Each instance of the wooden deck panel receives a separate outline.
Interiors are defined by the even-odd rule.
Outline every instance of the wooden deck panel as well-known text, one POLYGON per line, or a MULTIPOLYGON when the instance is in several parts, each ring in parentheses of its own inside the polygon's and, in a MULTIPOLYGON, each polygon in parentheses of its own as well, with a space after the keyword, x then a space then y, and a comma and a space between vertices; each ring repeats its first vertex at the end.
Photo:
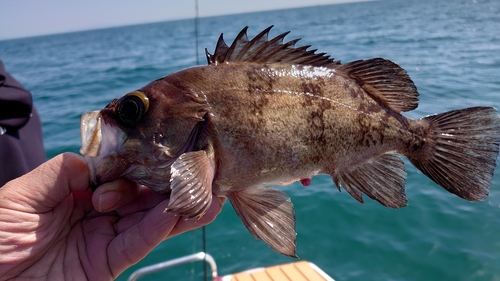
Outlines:
POLYGON ((320 275, 311 265, 308 261, 301 261, 287 264, 274 266, 266 268, 254 270, 249 272, 244 272, 233 275, 230 280, 233 281, 328 281, 320 275))
POLYGON ((288 280, 285 278, 287 278, 285 274, 279 267, 280 266, 274 266, 266 269, 266 271, 273 280, 288 280))
POLYGON ((324 280, 326 281, 316 270, 311 267, 309 263, 305 262, 300 262, 302 263, 296 263, 296 266, 301 272, 304 276, 308 276, 309 280, 324 280))
POLYGON ((236 274, 235 276, 234 274, 231 280, 232 281, 255 281, 255 279, 249 274, 236 274))
POLYGON ((285 280, 296 281, 308 281, 298 269, 297 270, 296 263, 289 263, 291 264, 286 264, 279 266, 287 276, 289 278, 285 280))

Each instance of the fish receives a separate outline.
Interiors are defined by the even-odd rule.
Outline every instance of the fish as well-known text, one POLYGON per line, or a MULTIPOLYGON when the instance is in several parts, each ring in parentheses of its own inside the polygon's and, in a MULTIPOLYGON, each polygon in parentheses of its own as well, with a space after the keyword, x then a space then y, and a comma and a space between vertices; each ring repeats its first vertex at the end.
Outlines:
POLYGON ((406 71, 394 62, 383 58, 361 59, 344 64, 315 49, 309 50, 310 45, 295 47, 299 39, 285 41, 286 32, 269 39, 270 26, 249 40, 246 26, 228 46, 221 33, 213 54, 205 49, 208 65, 195 66, 169 74, 112 101, 103 109, 85 113, 81 117, 82 146, 80 151, 86 158, 93 187, 122 177, 146 186, 158 193, 170 195, 170 200, 166 212, 192 218, 202 217, 211 204, 212 194, 227 198, 249 232, 280 254, 296 258, 295 212, 290 197, 275 187, 300 182, 307 187, 316 174, 330 175, 338 190, 344 189, 356 200, 363 203, 366 196, 392 209, 407 206, 405 191, 406 170, 402 156, 407 158, 416 168, 444 189, 464 199, 475 202, 484 200, 488 195, 499 151, 500 137, 500 117, 496 108, 481 106, 453 110, 416 119, 407 118, 401 113, 417 109, 419 96, 416 86, 406 71))

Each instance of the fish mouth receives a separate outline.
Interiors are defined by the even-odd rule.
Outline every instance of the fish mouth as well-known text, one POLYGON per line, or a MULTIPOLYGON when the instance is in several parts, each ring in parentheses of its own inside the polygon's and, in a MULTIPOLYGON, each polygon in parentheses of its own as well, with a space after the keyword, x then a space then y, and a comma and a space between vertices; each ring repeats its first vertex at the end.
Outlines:
POLYGON ((82 145, 79 153, 85 156, 90 175, 91 188, 94 189, 101 184, 119 177, 114 175, 117 158, 117 153, 126 138, 125 133, 117 127, 106 124, 102 119, 100 111, 94 111, 92 112, 84 113, 81 118, 81 129, 82 145))
POLYGON ((101 147, 102 134, 101 131, 101 120, 100 111, 93 111, 82 114, 81 120, 80 125, 81 123, 80 130, 81 128, 82 145, 80 151, 82 155, 91 157, 95 157, 99 155, 99 151, 101 147))

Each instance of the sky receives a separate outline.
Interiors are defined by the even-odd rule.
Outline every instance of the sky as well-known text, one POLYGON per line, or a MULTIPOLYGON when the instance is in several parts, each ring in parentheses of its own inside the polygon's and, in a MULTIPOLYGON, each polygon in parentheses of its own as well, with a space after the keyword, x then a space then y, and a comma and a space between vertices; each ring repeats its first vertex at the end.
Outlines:
MULTIPOLYGON (((0 0, 0 40, 51 34, 85 30, 173 20, 191 18, 195 17, 195 0, 83 0, 79 1, 61 0, 0 0)), ((200 17, 279 9, 350 2, 355 2, 360 0, 199 0, 198 7, 200 17)))

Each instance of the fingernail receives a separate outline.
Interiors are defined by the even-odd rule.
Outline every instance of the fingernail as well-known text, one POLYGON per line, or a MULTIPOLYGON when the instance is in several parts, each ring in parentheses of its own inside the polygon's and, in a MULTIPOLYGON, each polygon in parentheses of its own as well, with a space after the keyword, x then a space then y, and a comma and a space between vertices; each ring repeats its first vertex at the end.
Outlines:
POLYGON ((99 212, 106 212, 114 210, 114 207, 116 207, 122 198, 122 194, 119 192, 113 191, 109 191, 104 193, 99 196, 99 212))

